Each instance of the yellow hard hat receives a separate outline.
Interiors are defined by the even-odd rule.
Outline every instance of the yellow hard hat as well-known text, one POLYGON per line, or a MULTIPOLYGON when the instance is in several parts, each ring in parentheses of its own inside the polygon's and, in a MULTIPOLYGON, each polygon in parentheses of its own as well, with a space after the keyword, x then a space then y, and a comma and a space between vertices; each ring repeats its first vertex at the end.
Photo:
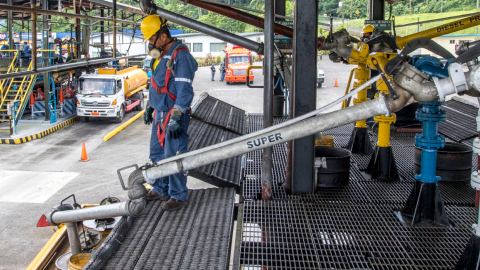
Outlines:
MULTIPOLYGON (((375 29, 375 27, 374 26, 369 24, 370 25, 365 25, 362 30, 362 33, 370 33, 374 31, 375 29)), ((143 23, 142 24, 143 26, 143 23)))
POLYGON ((141 32, 143 33, 144 37, 143 43, 147 42, 150 38, 156 34, 159 30, 167 25, 167 20, 157 15, 150 15, 146 17, 142 20, 141 27, 141 32))

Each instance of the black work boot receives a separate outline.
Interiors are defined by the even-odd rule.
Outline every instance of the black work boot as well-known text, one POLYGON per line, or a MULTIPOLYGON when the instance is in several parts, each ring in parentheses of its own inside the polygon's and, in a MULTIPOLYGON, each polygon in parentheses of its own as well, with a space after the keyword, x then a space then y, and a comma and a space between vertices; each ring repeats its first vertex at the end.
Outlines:
POLYGON ((147 194, 147 200, 155 200, 166 201, 170 199, 170 196, 162 196, 158 194, 152 189, 150 189, 147 194))
POLYGON ((187 202, 182 201, 172 198, 170 198, 170 199, 162 204, 162 209, 168 211, 174 211, 179 209, 183 207, 187 202))

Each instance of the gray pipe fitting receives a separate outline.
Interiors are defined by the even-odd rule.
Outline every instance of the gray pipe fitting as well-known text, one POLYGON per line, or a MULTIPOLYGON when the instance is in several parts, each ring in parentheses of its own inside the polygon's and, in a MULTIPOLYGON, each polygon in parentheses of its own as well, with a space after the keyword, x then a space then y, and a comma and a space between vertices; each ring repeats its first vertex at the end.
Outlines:
POLYGON ((145 183, 145 179, 144 178, 141 169, 137 169, 131 173, 128 179, 128 196, 130 200, 134 200, 138 199, 145 198, 147 194, 147 191, 143 183, 145 183))
POLYGON ((421 71, 412 66, 408 64, 404 63, 401 67, 398 73, 394 79, 395 84, 407 91, 413 95, 415 100, 421 102, 430 102, 428 101, 438 100, 438 92, 435 86, 435 82, 427 81, 429 76, 421 71))

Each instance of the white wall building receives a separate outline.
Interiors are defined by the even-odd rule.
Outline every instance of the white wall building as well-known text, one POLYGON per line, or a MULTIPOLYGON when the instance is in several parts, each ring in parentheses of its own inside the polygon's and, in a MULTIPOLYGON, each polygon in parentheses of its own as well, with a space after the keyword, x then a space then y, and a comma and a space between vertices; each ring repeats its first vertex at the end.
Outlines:
MULTIPOLYGON (((205 57, 210 53, 214 56, 222 56, 224 55, 223 51, 228 43, 210 36, 208 36, 202 33, 192 33, 188 34, 173 35, 175 37, 182 40, 187 46, 194 57, 205 57)), ((142 44, 143 36, 135 35, 129 51, 129 55, 142 54, 147 53, 147 44, 142 44)), ((121 54, 126 54, 132 39, 132 34, 117 34, 116 38, 117 40, 117 47, 121 54)), ((252 33, 242 33, 238 35, 257 42, 263 42, 264 38, 264 32, 254 32, 252 33)), ((90 46, 89 51, 91 57, 97 57, 100 50, 101 49, 90 46)), ((90 44, 100 44, 100 34, 94 34, 91 38, 90 44)), ((113 34, 105 35, 105 43, 113 47, 113 34)))
MULTIPOLYGON (((144 54, 147 53, 147 44, 142 43, 143 39, 143 36, 135 35, 129 51, 128 55, 144 54)), ((117 40, 117 48, 121 54, 126 54, 132 40, 132 34, 117 34, 116 38, 117 40)), ((90 57, 98 57, 99 55, 100 49, 93 46, 89 46, 89 51, 90 57)), ((109 47, 113 48, 113 34, 109 34, 104 37, 105 44, 109 45, 105 47, 109 47)), ((100 44, 100 34, 95 34, 91 37, 90 44, 100 44)))
MULTIPOLYGON (((227 43, 223 41, 210 36, 208 36, 202 33, 189 33, 191 34, 186 34, 174 35, 179 39, 183 40, 183 41, 188 47, 191 53, 195 57, 206 57, 210 52, 214 56, 224 56, 224 50, 227 43)), ((264 32, 253 32, 251 33, 242 33, 238 34, 238 35, 257 42, 263 42, 264 38, 264 32)))

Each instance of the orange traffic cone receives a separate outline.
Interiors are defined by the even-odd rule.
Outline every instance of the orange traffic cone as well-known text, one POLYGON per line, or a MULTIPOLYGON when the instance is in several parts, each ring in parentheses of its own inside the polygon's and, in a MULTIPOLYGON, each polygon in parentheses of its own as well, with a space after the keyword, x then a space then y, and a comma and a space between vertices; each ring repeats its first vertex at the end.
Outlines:
POLYGON ((85 144, 83 141, 83 143, 81 157, 82 158, 78 161, 85 161, 83 162, 89 161, 89 159, 87 155, 85 144))
POLYGON ((334 87, 338 87, 339 85, 338 86, 338 81, 336 77, 335 82, 335 83, 334 87))

